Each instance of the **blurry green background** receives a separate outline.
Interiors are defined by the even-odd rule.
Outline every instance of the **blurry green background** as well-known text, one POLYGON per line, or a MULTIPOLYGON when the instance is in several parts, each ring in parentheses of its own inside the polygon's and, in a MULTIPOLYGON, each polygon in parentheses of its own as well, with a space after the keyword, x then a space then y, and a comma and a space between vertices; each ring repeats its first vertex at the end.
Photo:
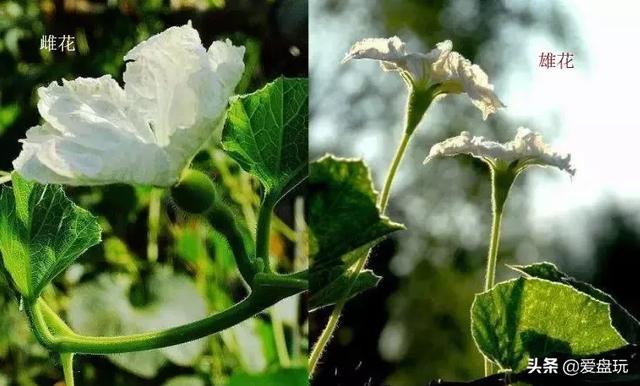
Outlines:
MULTIPOLYGON (((368 263, 383 279, 378 287, 350 301, 313 383, 317 385, 373 385, 412 386, 426 384, 430 379, 469 380, 482 376, 482 359, 471 338, 469 310, 474 294, 482 289, 490 224, 489 179, 486 165, 468 156, 421 165, 432 144, 464 131, 502 141, 513 139, 517 126, 527 126, 544 134, 546 142, 571 153, 578 173, 573 180, 554 169, 532 169, 517 181, 508 202, 503 227, 497 279, 514 277, 503 264, 551 260, 564 270, 609 292, 635 315, 640 317, 640 299, 636 296, 640 246, 640 181, 637 177, 637 148, 640 124, 637 112, 637 95, 640 79, 623 68, 638 61, 640 54, 632 48, 640 35, 640 26, 632 18, 640 12, 638 2, 487 0, 321 0, 310 3, 311 155, 316 158, 329 151, 340 156, 361 157, 371 166, 378 190, 401 134, 406 91, 398 74, 381 72, 378 62, 362 60, 339 64, 351 45, 362 38, 400 36, 412 52, 426 52, 439 41, 452 39, 454 49, 484 68, 506 108, 484 121, 465 95, 449 96, 431 106, 427 118, 415 133, 393 189, 388 212, 392 219, 404 223, 408 229, 381 243, 368 263), (539 68, 541 52, 574 53, 574 69, 539 68)), ((328 318, 329 309, 311 314, 310 337, 313 342, 328 318)))
MULTIPOLYGON (((251 92, 280 75, 307 76, 307 3, 301 0, 197 0, 111 1, 68 0, 62 1, 0 1, 0 170, 11 171, 11 162, 21 150, 18 141, 27 129, 40 121, 36 108, 36 88, 62 78, 95 77, 108 73, 121 82, 125 65, 122 58, 128 50, 151 35, 191 20, 206 48, 216 39, 230 38, 234 44, 246 46, 246 70, 237 93, 251 92), (70 35, 75 37, 75 52, 40 50, 41 37, 70 35)), ((86 253, 46 290, 46 297, 77 331, 95 335, 113 335, 166 327, 192 321, 221 310, 241 299, 246 293, 224 239, 205 223, 178 211, 164 191, 120 185, 67 189, 74 201, 100 217, 104 242, 86 253)), ((306 383, 307 319, 301 299, 296 297, 281 302, 271 310, 221 334, 189 344, 163 350, 106 357, 81 356, 77 357, 77 385, 134 386, 281 385, 306 383)), ((0 278, 0 386, 62 385, 62 376, 55 357, 42 349, 31 335, 26 320, 4 280, 0 278)), ((214 145, 197 155, 193 166, 207 172, 216 182, 221 199, 236 212, 248 241, 253 236, 259 185, 214 145)), ((296 191, 279 205, 270 248, 280 272, 288 272, 306 267, 303 239, 303 211, 296 191)))

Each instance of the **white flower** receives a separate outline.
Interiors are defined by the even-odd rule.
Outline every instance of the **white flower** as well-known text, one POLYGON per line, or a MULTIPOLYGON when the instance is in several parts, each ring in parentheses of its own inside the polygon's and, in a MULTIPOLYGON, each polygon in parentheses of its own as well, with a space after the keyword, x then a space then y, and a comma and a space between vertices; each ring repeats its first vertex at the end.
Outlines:
POLYGON ((229 99, 244 70, 244 47, 234 47, 230 41, 216 41, 207 50, 202 46, 198 33, 189 24, 179 27, 172 27, 134 47, 125 57, 124 89, 108 75, 97 78, 78 78, 71 81, 63 80, 62 85, 55 82, 38 89, 38 109, 45 122, 28 130, 19 156, 13 163, 15 169, 26 178, 43 183, 56 183, 72 185, 94 185, 116 183, 130 183, 161 186, 169 186, 175 183, 194 155, 212 135, 219 140, 221 129, 229 99))
POLYGON ((495 94, 486 74, 478 65, 473 64, 458 53, 452 50, 452 42, 448 40, 437 44, 435 48, 426 54, 407 52, 405 45, 398 37, 395 36, 387 39, 381 38, 370 38, 362 40, 354 44, 344 58, 343 63, 352 59, 372 59, 381 61, 381 68, 386 71, 397 71, 413 87, 428 87, 439 84, 438 90, 440 94, 465 92, 470 98, 472 102, 483 114, 483 119, 487 118, 489 114, 494 113, 504 105, 495 94))
POLYGON ((527 128, 519 127, 515 139, 504 144, 486 140, 482 137, 473 137, 469 132, 463 132, 458 136, 450 138, 433 146, 424 162, 426 163, 435 158, 467 154, 480 159, 488 163, 493 167, 508 166, 518 172, 531 165, 552 166, 564 171, 573 176, 576 172, 571 163, 571 154, 563 154, 555 151, 544 142, 541 135, 527 128))

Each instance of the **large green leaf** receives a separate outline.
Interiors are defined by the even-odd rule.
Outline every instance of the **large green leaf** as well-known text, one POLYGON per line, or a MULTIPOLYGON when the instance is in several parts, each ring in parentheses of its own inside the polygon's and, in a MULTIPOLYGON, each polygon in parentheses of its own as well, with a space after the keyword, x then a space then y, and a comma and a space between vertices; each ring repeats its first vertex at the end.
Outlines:
MULTIPOLYGON (((374 190, 369 170, 361 160, 342 159, 331 156, 326 156, 310 165, 310 169, 308 201, 309 223, 312 235, 312 263, 310 271, 310 284, 311 290, 310 307, 314 309, 334 303, 348 289, 350 273, 349 268, 382 238, 397 230, 403 229, 402 225, 393 222, 381 214, 377 205, 377 194, 374 190)), ((362 272, 349 296, 354 295, 376 285, 378 280, 369 272, 362 272)))
POLYGON ((509 266, 513 269, 530 277, 535 277, 561 283, 566 284, 601 301, 609 304, 611 309, 611 316, 613 325, 616 329, 625 339, 628 343, 638 343, 640 340, 640 322, 635 318, 611 296, 587 283, 579 281, 558 270, 554 264, 547 262, 543 262, 530 265, 522 266, 509 266))
POLYGON ((90 247, 100 242, 101 230, 96 218, 87 211, 77 206, 66 197, 61 187, 53 185, 42 185, 26 181, 16 173, 12 173, 12 188, 3 186, 0 195, 0 249, 5 267, 20 294, 30 300, 37 298, 48 283, 90 247))
POLYGON ((308 79, 293 79, 281 77, 252 94, 238 97, 231 103, 223 134, 222 143, 225 150, 248 172, 257 177, 268 191, 277 196, 283 195, 308 176, 308 79))
POLYGON ((610 315, 610 306, 567 285, 536 278, 519 278, 496 285, 489 291, 476 295, 471 311, 472 321, 472 334, 478 348, 488 358, 503 368, 518 371, 525 369, 529 357, 542 357, 554 353, 562 353, 575 356, 594 354, 622 347, 627 343, 612 325, 610 315))
POLYGON ((231 376, 228 386, 245 386, 249 385, 256 386, 281 386, 285 385, 290 386, 303 386, 308 385, 308 371, 304 368, 289 368, 287 369, 281 369, 262 374, 255 374, 237 373, 231 376))

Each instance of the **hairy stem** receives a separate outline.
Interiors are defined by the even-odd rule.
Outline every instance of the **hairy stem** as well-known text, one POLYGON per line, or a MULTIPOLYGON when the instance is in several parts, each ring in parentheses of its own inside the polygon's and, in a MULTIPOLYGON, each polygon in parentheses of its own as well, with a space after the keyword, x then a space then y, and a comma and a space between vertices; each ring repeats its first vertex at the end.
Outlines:
MULTIPOLYGON (((392 186, 401 162, 406 152, 409 142, 419 123, 423 120, 430 105, 439 92, 440 84, 434 84, 427 88, 417 87, 409 82, 409 93, 405 113, 405 128, 401 139, 389 168, 378 203, 381 214, 385 213, 389 199, 392 186)), ((314 373, 320 358, 336 329, 339 318, 359 275, 364 268, 371 253, 371 248, 366 254, 359 258, 349 278, 349 284, 337 302, 324 329, 314 347, 310 356, 309 363, 310 379, 314 373)))
MULTIPOLYGON (((490 166, 491 176, 491 194, 492 222, 486 268, 484 290, 487 291, 494 287, 495 283, 496 271, 500 239, 501 224, 503 209, 511 186, 517 175, 510 170, 497 169, 493 166, 490 166)), ((493 363, 485 357, 484 362, 485 377, 493 374, 495 370, 493 363)))
POLYGON ((379 205, 381 213, 384 213, 388 204, 391 188, 393 182, 397 173, 400 164, 406 151, 411 135, 410 133, 405 132, 403 135, 400 143, 396 150, 394 157, 388 171, 384 186, 379 199, 379 205))
MULTIPOLYGON (((349 278, 349 283, 348 287, 336 303, 334 307, 327 323, 314 346, 309 358, 309 376, 312 377, 321 357, 337 327, 339 319, 359 274, 365 266, 371 251, 369 250, 366 255, 359 258, 349 278)), ((388 171, 378 205, 382 214, 387 206, 390 194, 391 188, 401 161, 405 153, 414 128, 404 132, 402 138, 388 171)))
POLYGON ((44 316, 50 312, 40 301, 28 304, 26 308, 35 334, 41 344, 53 351, 64 353, 109 354, 149 350, 171 346, 188 342, 219 332, 235 325, 253 316, 283 299, 307 290, 308 286, 307 282, 291 276, 268 274, 257 274, 255 280, 254 291, 244 300, 221 312, 201 320, 165 330, 124 336, 104 337, 83 336, 62 328, 51 327, 46 320, 54 320, 52 316, 44 316))

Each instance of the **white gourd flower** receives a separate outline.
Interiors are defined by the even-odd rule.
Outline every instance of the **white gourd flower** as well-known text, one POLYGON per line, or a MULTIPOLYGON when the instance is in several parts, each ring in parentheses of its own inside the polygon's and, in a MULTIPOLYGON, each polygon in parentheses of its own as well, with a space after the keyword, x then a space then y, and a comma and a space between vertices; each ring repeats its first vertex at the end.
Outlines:
POLYGON ((452 42, 448 40, 438 43, 435 48, 427 53, 416 53, 408 52, 404 43, 399 37, 395 36, 390 38, 370 38, 364 39, 354 44, 344 58, 343 62, 355 59, 372 59, 380 61, 383 71, 398 71, 405 81, 412 87, 428 88, 437 84, 437 95, 452 93, 466 93, 473 103, 482 113, 484 119, 504 105, 496 95, 486 73, 477 65, 472 63, 457 52, 452 51, 452 42))
POLYGON ((494 168, 508 167, 517 173, 532 165, 556 167, 574 177, 576 171, 571 162, 571 155, 557 152, 544 142, 540 134, 523 127, 519 127, 515 139, 504 144, 487 140, 482 137, 475 137, 466 131, 456 136, 436 144, 431 148, 429 154, 424 163, 436 158, 454 156, 462 154, 467 154, 484 161, 494 168))
POLYGON ((169 186, 177 182, 182 171, 201 147, 211 138, 219 141, 228 101, 244 71, 244 47, 233 46, 229 40, 213 42, 208 50, 202 46, 199 35, 190 22, 183 26, 170 28, 139 44, 125 55, 124 89, 109 74, 98 78, 79 78, 70 81, 54 82, 38 89, 38 109, 45 123, 28 129, 20 155, 13 163, 14 168, 25 178, 40 182, 73 185, 96 185, 118 183, 169 186))

